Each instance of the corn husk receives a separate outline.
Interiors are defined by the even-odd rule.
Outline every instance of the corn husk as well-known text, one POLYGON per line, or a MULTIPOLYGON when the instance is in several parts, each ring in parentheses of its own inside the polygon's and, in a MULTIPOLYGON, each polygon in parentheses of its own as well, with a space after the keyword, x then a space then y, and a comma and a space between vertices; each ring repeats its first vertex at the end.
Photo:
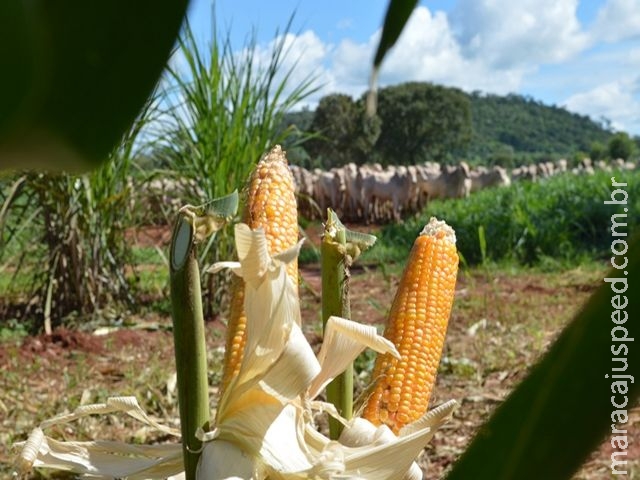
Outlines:
MULTIPOLYGON (((417 466, 414 461, 436 430, 451 415, 455 401, 435 410, 397 436, 362 419, 339 420, 347 425, 340 441, 332 441, 317 431, 312 420, 315 412, 324 411, 335 417, 339 416, 333 407, 315 399, 326 383, 332 379, 366 347, 397 356, 395 348, 371 327, 333 316, 327 324, 325 340, 317 357, 301 331, 299 300, 293 283, 286 272, 286 265, 298 256, 300 245, 273 257, 268 254, 263 232, 240 224, 235 230, 239 262, 225 262, 213 266, 213 271, 228 267, 246 281, 245 306, 247 317, 247 342, 240 370, 220 398, 213 429, 199 434, 204 444, 196 478, 204 480, 241 479, 353 479, 386 480, 415 478, 417 466)), ((120 442, 58 442, 44 435, 44 429, 93 414, 111 414, 119 412, 132 416, 152 429, 176 436, 180 431, 165 426, 146 415, 132 397, 110 399, 106 404, 81 407, 73 413, 43 423, 22 446, 21 465, 25 470, 32 466, 62 469, 93 478, 166 478, 181 474, 182 454, 180 445, 131 445, 120 442)))

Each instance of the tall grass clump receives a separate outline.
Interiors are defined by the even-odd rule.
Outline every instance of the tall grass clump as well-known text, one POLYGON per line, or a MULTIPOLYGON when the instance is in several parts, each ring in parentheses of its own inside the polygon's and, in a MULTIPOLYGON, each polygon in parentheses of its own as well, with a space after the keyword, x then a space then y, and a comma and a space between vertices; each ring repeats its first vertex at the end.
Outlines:
POLYGON ((578 262, 585 258, 604 258, 610 250, 611 238, 611 216, 616 213, 624 213, 622 209, 602 203, 610 197, 612 175, 619 182, 626 182, 629 201, 625 231, 629 233, 640 225, 640 172, 600 172, 591 176, 560 175, 538 183, 518 182, 511 186, 481 191, 465 199, 430 202, 419 218, 410 220, 405 223, 386 227, 382 233, 382 243, 395 246, 380 253, 387 259, 402 258, 400 253, 408 250, 415 234, 430 216, 444 218, 456 231, 458 248, 469 265, 481 263, 485 260, 498 261, 507 260, 526 265, 535 265, 549 257, 562 261, 578 262))
MULTIPOLYGON (((163 99, 167 109, 159 129, 154 133, 156 160, 167 169, 165 173, 190 181, 191 190, 186 192, 185 202, 200 204, 207 200, 220 197, 242 187, 252 167, 264 152, 277 143, 281 143, 290 133, 279 128, 284 114, 303 99, 315 91, 311 77, 294 84, 292 75, 295 66, 285 62, 291 48, 289 30, 291 20, 282 34, 277 32, 267 53, 258 47, 254 34, 239 53, 232 49, 229 31, 223 36, 214 28, 210 46, 202 47, 187 24, 179 40, 177 50, 164 78, 163 99)), ((225 231, 218 234, 215 251, 205 251, 200 260, 210 262, 230 258, 233 251, 231 236, 225 231)), ((224 290, 224 282, 218 282, 218 287, 214 290, 214 276, 208 275, 205 290, 205 303, 209 313, 214 312, 224 290)))
POLYGON ((15 316, 29 317, 35 329, 43 328, 48 334, 56 324, 60 324, 72 316, 87 319, 98 313, 102 316, 108 311, 115 315, 121 310, 132 306, 134 302, 130 277, 131 248, 125 237, 126 229, 130 227, 130 215, 132 211, 132 184, 130 180, 131 163, 139 145, 138 136, 146 120, 147 109, 125 135, 120 145, 111 152, 108 160, 90 174, 78 175, 59 173, 30 173, 17 176, 4 190, 2 210, 2 275, 17 281, 21 289, 21 298, 14 298, 14 302, 23 306, 15 310, 15 316))

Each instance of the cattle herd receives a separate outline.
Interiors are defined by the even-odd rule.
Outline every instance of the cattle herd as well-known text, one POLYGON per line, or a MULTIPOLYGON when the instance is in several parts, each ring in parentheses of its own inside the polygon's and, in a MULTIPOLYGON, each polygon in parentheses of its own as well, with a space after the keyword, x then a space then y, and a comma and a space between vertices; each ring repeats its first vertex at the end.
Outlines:
POLYGON ((474 192, 490 187, 509 186, 511 182, 524 180, 537 181, 560 173, 593 174, 596 169, 636 169, 636 164, 618 159, 613 162, 594 162, 586 158, 569 170, 567 160, 563 159, 522 166, 509 171, 499 165, 489 168, 481 166, 471 168, 465 161, 453 166, 429 162, 416 165, 383 167, 378 164, 358 166, 352 163, 325 171, 318 169, 311 171, 295 165, 290 165, 298 191, 301 213, 308 218, 323 218, 326 208, 330 207, 337 211, 341 218, 348 221, 367 223, 381 223, 399 220, 407 215, 420 211, 430 199, 463 198, 474 192))
MULTIPOLYGON (((510 171, 498 165, 490 168, 479 166, 471 168, 465 161, 453 166, 429 162, 416 165, 383 167, 379 164, 358 165, 351 163, 325 171, 320 169, 309 170, 295 165, 290 166, 296 186, 301 214, 310 219, 326 218, 326 209, 331 206, 345 222, 376 223, 396 222, 408 215, 418 212, 432 199, 462 198, 485 188, 507 186, 516 181, 538 181, 559 174, 589 175, 597 170, 634 169, 638 166, 634 163, 618 159, 611 162, 594 162, 586 158, 570 169, 567 160, 563 159, 521 166, 510 171)), ((195 187, 194 183, 164 178, 148 182, 144 197, 153 204, 161 203, 163 207, 171 205, 195 187)), ((160 211, 152 206, 150 211, 160 211)))

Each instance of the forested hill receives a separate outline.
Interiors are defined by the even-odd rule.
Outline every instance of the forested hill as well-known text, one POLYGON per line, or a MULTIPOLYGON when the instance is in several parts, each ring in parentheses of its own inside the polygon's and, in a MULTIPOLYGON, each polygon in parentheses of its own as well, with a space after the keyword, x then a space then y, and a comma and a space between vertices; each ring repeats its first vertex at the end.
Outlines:
POLYGON ((469 157, 479 156, 483 158, 498 153, 502 149, 512 149, 517 154, 558 154, 569 155, 578 151, 589 152, 594 142, 607 143, 613 133, 588 117, 572 113, 560 107, 546 105, 532 98, 513 94, 503 96, 475 93, 468 95, 470 101, 473 133, 468 152, 469 157))
POLYGON ((475 92, 470 94, 457 89, 425 83, 412 82, 379 89, 378 120, 362 129, 363 98, 353 99, 347 95, 332 94, 322 98, 316 111, 306 110, 288 113, 284 122, 285 126, 294 124, 300 130, 318 134, 316 138, 304 144, 304 150, 297 148, 294 155, 318 166, 329 166, 347 161, 379 161, 384 164, 397 162, 398 156, 404 164, 422 160, 432 160, 450 162, 464 158, 473 162, 510 164, 526 162, 549 156, 556 157, 574 155, 578 152, 590 153, 595 145, 606 145, 613 134, 607 127, 585 116, 572 113, 561 107, 546 105, 534 99, 514 94, 503 96, 475 92), (388 158, 393 151, 395 159, 388 158))

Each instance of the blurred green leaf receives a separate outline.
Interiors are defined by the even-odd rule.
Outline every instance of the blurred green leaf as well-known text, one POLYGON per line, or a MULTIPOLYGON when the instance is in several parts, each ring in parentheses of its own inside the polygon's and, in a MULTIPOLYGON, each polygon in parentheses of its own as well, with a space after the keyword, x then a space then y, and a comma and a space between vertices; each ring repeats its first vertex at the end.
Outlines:
MULTIPOLYGON (((640 349, 635 341, 612 341, 612 335, 623 339, 625 327, 628 339, 640 339, 640 306, 632 295, 640 282, 640 237, 636 236, 635 241, 630 242, 626 255, 630 261, 624 270, 612 270, 607 277, 626 279, 628 305, 619 311, 628 313, 628 321, 620 325, 613 324, 612 284, 604 282, 522 383, 513 392, 483 427, 448 476, 448 480, 467 479, 543 479, 548 480, 569 478, 606 436, 611 436, 611 428, 618 418, 612 418, 612 411, 621 409, 612 406, 612 398, 628 411, 632 408, 640 390, 640 349), (635 381, 626 378, 628 392, 621 394, 616 388, 623 390, 622 385, 612 386, 614 375, 631 375, 635 381)), ((622 430, 628 430, 631 425, 630 420, 617 426, 622 430)), ((616 288, 622 291, 624 279, 616 284, 616 288)), ((625 264, 622 256, 615 258, 619 265, 625 264)), ((620 455, 617 460, 633 460, 620 455)), ((625 465, 619 465, 619 470, 625 470, 625 465)))
POLYGON ((403 30, 410 16, 419 1, 416 0, 390 0, 388 6, 384 22, 380 41, 377 48, 374 59, 370 82, 370 87, 366 102, 366 110, 369 117, 375 114, 377 100, 375 95, 378 72, 381 64, 388 51, 393 47, 403 30))
POLYGON ((67 0, 63 2, 8 0, 0 3, 0 40, 4 71, 0 78, 0 169, 23 168, 83 171, 101 164, 132 123, 150 95, 166 63, 182 21, 189 0, 139 0, 132 2, 121 0, 105 0, 94 2, 67 0))
POLYGON ((403 30, 405 25, 418 2, 417 0, 390 0, 384 22, 381 38, 374 59, 374 68, 378 69, 389 49, 395 44, 403 30))

